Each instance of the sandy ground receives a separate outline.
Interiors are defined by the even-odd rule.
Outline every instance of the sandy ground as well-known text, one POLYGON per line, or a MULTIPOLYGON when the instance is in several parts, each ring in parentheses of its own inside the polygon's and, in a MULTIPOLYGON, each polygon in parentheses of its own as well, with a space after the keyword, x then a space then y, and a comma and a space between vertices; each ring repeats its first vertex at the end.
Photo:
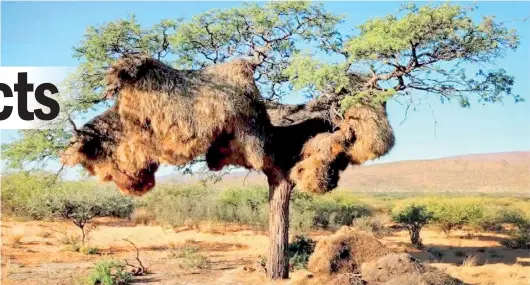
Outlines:
MULTIPOLYGON (((267 250, 267 237, 265 233, 255 231, 247 227, 236 225, 217 225, 207 224, 194 229, 170 229, 157 226, 138 226, 129 221, 109 219, 100 219, 100 225, 92 234, 89 244, 99 248, 99 254, 89 255, 65 250, 65 246, 59 242, 65 229, 69 234, 80 230, 68 222, 32 222, 2 221, 2 284, 80 284, 81 280, 85 279, 93 264, 100 260, 110 259, 134 261, 135 251, 124 239, 134 242, 140 248, 140 257, 151 273, 134 279, 136 284, 176 285, 181 284, 263 284, 267 282, 257 264, 260 257, 265 255, 267 250), (172 249, 190 243, 208 258, 205 268, 189 269, 179 268, 180 259, 171 256, 172 249), (18 243, 14 242, 17 237, 22 237, 18 243)), ((486 233, 470 236, 468 232, 456 231, 448 238, 433 229, 426 229, 421 233, 426 248, 420 252, 409 245, 407 232, 398 230, 381 240, 384 244, 397 250, 407 252, 420 259, 428 262, 469 284, 497 285, 530 285, 530 252, 526 250, 510 250, 502 247, 499 242, 504 236, 498 234, 486 233), (465 260, 472 260, 471 264, 463 264, 465 260)), ((299 270, 292 273, 290 280, 275 282, 279 284, 290 284, 307 275, 307 271, 299 270)), ((321 232, 310 234, 315 239, 330 233, 321 232)))

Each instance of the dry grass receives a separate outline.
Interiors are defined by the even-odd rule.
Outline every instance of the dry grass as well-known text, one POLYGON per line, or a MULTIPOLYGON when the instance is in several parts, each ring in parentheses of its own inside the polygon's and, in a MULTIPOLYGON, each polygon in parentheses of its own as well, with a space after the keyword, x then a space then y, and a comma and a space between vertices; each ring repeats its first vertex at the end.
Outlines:
MULTIPOLYGON (((259 255, 266 255, 268 235, 254 232, 247 227, 235 226, 222 235, 214 235, 193 230, 183 230, 178 232, 158 226, 135 225, 124 221, 101 219, 103 222, 98 231, 94 232, 91 242, 101 248, 98 255, 85 255, 79 252, 62 251, 62 244, 46 244, 50 239, 38 238, 38 233, 43 229, 60 228, 64 224, 69 232, 75 233, 78 229, 70 223, 54 222, 3 222, 2 237, 6 245, 10 235, 18 229, 24 229, 26 234, 22 241, 24 245, 15 249, 5 245, 2 254, 2 284, 11 285, 25 284, 29 285, 52 284, 68 285, 75 284, 72 280, 72 276, 86 276, 91 265, 103 259, 130 259, 134 254, 133 249, 121 240, 125 238, 134 239, 142 252, 142 258, 152 271, 151 275, 145 276, 146 280, 138 280, 139 283, 154 280, 162 284, 255 284, 282 285, 303 284, 312 285, 335 284, 350 277, 360 277, 356 273, 340 274, 314 274, 310 278, 306 270, 296 270, 290 274, 292 279, 270 283, 262 271, 249 272, 241 269, 255 263, 259 255), (203 263, 204 258, 196 256, 187 259, 181 258, 168 258, 169 248, 185 247, 185 245, 199 247, 198 252, 210 262, 203 263)), ((526 265, 530 260, 527 251, 504 248, 496 241, 506 237, 497 233, 480 233, 480 239, 471 240, 459 238, 465 236, 465 231, 455 231, 450 239, 433 229, 426 228, 422 233, 424 242, 428 248, 435 248, 444 253, 440 260, 432 260, 431 253, 408 247, 404 247, 411 255, 422 261, 431 260, 430 265, 441 270, 428 274, 404 274, 398 279, 383 285, 456 284, 454 283, 433 283, 439 274, 446 273, 469 284, 480 285, 529 285, 530 273, 526 265), (474 266, 461 266, 463 257, 454 257, 454 250, 461 250, 466 253, 480 255, 480 264, 487 260, 486 265, 474 266), (490 257, 493 250, 498 257, 494 258, 490 257), (486 252, 477 252, 483 248, 486 252)), ((408 242, 408 233, 403 230, 397 230, 379 240, 387 247, 394 248, 408 242)), ((313 232, 309 236, 315 240, 329 239, 331 235, 327 232, 313 232)))
POLYGON ((152 212, 145 208, 138 208, 134 210, 135 211, 131 214, 130 219, 137 225, 147 225, 155 220, 155 216, 152 212))
POLYGON ((471 255, 469 255, 463 260, 462 265, 464 267, 469 267, 476 266, 478 263, 478 256, 473 254, 471 255))
POLYGON ((26 233, 23 231, 19 231, 21 232, 16 232, 11 235, 10 236, 8 240, 8 245, 14 248, 15 248, 19 247, 22 243, 22 239, 26 236, 26 233))
POLYGON ((43 229, 37 233, 37 236, 43 238, 48 238, 52 236, 52 232, 45 229, 43 229))

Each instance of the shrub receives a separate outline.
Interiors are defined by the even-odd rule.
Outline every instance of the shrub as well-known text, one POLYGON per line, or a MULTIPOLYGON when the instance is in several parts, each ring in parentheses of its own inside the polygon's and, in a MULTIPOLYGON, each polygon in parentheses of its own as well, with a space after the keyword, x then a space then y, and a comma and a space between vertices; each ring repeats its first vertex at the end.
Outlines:
POLYGON ((291 196, 290 211, 290 218, 289 225, 292 230, 296 232, 305 232, 310 230, 314 228, 315 213, 316 213, 314 205, 315 196, 305 192, 294 191, 291 196))
POLYGON ((199 252, 199 248, 192 245, 186 244, 179 248, 171 249, 169 256, 171 258, 175 258, 179 259, 178 266, 185 269, 196 269, 205 268, 209 262, 208 258, 199 252))
POLYGON ((418 247, 422 247, 422 244, 420 236, 420 232, 424 225, 426 225, 432 218, 432 213, 427 210, 425 206, 411 204, 403 209, 393 213, 393 219, 394 221, 403 225, 408 229, 410 237, 412 244, 418 247))
POLYGON ((216 219, 226 222, 234 222, 248 224, 262 229, 266 228, 268 221, 268 189, 261 187, 252 187, 251 189, 235 188, 227 189, 222 191, 216 202, 216 219))
POLYGON ((367 205, 356 200, 353 196, 340 193, 331 193, 315 201, 315 206, 316 212, 314 221, 314 225, 325 229, 328 228, 337 228, 346 225, 348 226, 352 224, 353 220, 359 217, 370 215, 371 211, 367 205))
POLYGON ((184 246, 170 249, 169 257, 172 258, 182 258, 193 254, 198 252, 199 250, 200 249, 196 246, 185 244, 184 246))
POLYGON ((352 224, 353 227, 362 231, 368 232, 373 234, 377 237, 382 237, 388 234, 389 230, 388 229, 384 227, 383 222, 379 219, 372 217, 366 216, 362 216, 362 217, 355 219, 352 224))
POLYGON ((130 218, 136 225, 140 224, 142 225, 146 225, 150 223, 155 217, 153 213, 149 210, 145 208, 138 208, 133 211, 133 212, 130 217, 130 218))
POLYGON ((202 254, 200 253, 192 253, 194 254, 190 254, 183 256, 179 263, 179 267, 186 269, 202 269, 206 268, 209 262, 208 258, 202 254))
POLYGON ((514 249, 530 249, 530 218, 525 216, 525 213, 519 210, 506 211, 503 218, 504 222, 509 223, 515 226, 515 229, 510 231, 510 239, 505 240, 501 241, 501 244, 506 247, 514 249))
POLYGON ((94 285, 98 284, 103 285, 124 285, 131 284, 133 277, 131 273, 125 271, 125 265, 116 261, 103 260, 97 263, 93 269, 88 277, 88 282, 90 285, 94 285))
POLYGON ((53 180, 53 174, 44 172, 31 174, 24 172, 18 172, 5 175, 2 175, 1 184, 1 200, 2 212, 17 216, 43 219, 48 213, 42 208, 43 202, 41 198, 45 196, 48 191, 54 190, 49 186, 53 180))
POLYGON ((172 185, 164 185, 151 192, 150 191, 138 206, 149 208, 155 216, 156 220, 164 224, 174 227, 182 226, 189 220, 197 221, 208 220, 212 218, 216 205, 214 199, 213 191, 203 187, 180 187, 172 185))
POLYGON ((318 228, 325 229, 334 229, 343 226, 349 226, 357 218, 371 214, 370 208, 365 204, 356 199, 353 195, 340 192, 338 193, 333 193, 317 196, 305 193, 301 193, 295 192, 293 196, 291 210, 291 227, 298 231, 305 231, 318 228))
POLYGON ((133 209, 133 204, 132 199, 122 195, 112 187, 104 186, 91 181, 83 181, 69 182, 56 179, 56 175, 46 173, 28 174, 21 172, 7 175, 2 181, 2 204, 3 210, 12 214, 39 220, 50 218, 54 216, 73 218, 69 213, 76 212, 76 219, 83 220, 95 213, 98 216, 128 217, 133 209))
POLYGON ((492 198, 478 197, 456 197, 433 196, 429 197, 406 199, 400 203, 406 205, 413 203, 425 206, 428 211, 432 213, 432 223, 437 225, 448 237, 453 229, 461 227, 465 225, 470 226, 476 232, 483 230, 495 228, 501 223, 500 214, 502 210, 506 208, 506 204, 513 203, 517 200, 507 199, 501 199, 498 201, 492 198))
POLYGON ((289 244, 288 248, 289 256, 289 264, 291 269, 306 269, 310 256, 313 252, 315 247, 315 241, 307 237, 303 236, 296 236, 293 241, 289 244))
POLYGON ((84 246, 80 248, 79 251, 80 252, 86 255, 93 255, 98 253, 99 252, 99 248, 92 246, 84 246))

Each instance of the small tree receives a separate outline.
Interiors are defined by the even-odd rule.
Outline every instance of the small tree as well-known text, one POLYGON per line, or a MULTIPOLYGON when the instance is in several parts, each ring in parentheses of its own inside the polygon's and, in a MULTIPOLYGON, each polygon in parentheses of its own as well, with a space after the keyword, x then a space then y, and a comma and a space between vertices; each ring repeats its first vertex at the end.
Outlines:
POLYGON ((505 247, 511 248, 530 249, 530 218, 526 217, 521 211, 513 210, 504 213, 504 221, 512 224, 516 227, 509 234, 511 238, 501 242, 505 247))
POLYGON ((420 236, 420 232, 424 225, 426 225, 433 217, 432 213, 427 210, 425 206, 411 204, 393 215, 393 220, 407 227, 410 237, 412 244, 418 247, 422 247, 422 242, 420 236))
POLYGON ((91 222, 94 218, 108 216, 118 217, 123 218, 128 216, 133 211, 133 203, 131 198, 121 196, 114 192, 110 191, 102 191, 92 188, 90 184, 86 182, 80 182, 74 183, 63 182, 58 185, 61 189, 52 195, 48 197, 47 202, 48 211, 52 214, 72 221, 81 231, 81 242, 82 246, 90 240, 90 233, 98 227, 91 222))

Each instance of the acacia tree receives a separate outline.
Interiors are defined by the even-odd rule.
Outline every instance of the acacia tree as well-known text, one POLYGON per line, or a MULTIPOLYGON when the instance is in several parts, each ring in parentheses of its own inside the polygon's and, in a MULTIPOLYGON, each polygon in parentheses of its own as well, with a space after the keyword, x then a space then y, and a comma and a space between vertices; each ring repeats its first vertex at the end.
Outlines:
MULTIPOLYGON (((290 195, 296 181, 288 177, 292 167, 304 158, 300 153, 305 144, 319 134, 334 133, 349 109, 360 104, 384 108, 390 98, 403 97, 412 100, 411 92, 425 92, 444 101, 457 100, 462 107, 470 107, 473 95, 481 103, 501 102, 507 95, 518 102, 523 99, 511 91, 515 80, 505 70, 491 67, 508 51, 516 49, 519 43, 517 33, 489 16, 477 23, 467 14, 473 10, 450 4, 417 7, 409 4, 396 14, 370 20, 359 26, 355 35, 343 35, 336 28, 343 18, 328 12, 321 5, 305 2, 277 2, 264 5, 246 4, 241 7, 225 10, 214 10, 198 15, 190 20, 164 20, 150 28, 142 28, 133 17, 88 28, 79 45, 74 48, 74 57, 80 60, 79 68, 66 82, 70 100, 64 104, 63 130, 23 131, 19 139, 3 146, 3 151, 11 166, 20 167, 27 163, 36 163, 55 158, 77 127, 72 119, 109 103, 104 94, 104 73, 116 59, 131 53, 143 52, 178 68, 198 69, 240 57, 250 58, 255 65, 255 80, 260 90, 272 125, 278 128, 277 138, 289 134, 297 147, 283 149, 275 154, 277 168, 266 172, 270 187, 270 249, 268 261, 268 275, 272 278, 286 278, 288 274, 288 215, 290 195), (306 104, 282 104, 282 98, 288 91, 297 91, 307 96, 306 104), (303 48, 310 46, 313 50, 337 56, 341 59, 334 62, 318 60, 315 54, 304 53, 303 48), (307 125, 303 133, 291 132, 298 126, 307 125), (473 64, 474 70, 468 70, 466 64, 473 64)), ((337 178, 342 166, 329 168, 335 172, 327 174, 337 178)), ((375 156, 354 161, 360 163, 375 156)), ((352 143, 361 138, 356 133, 352 143)), ((383 155, 387 150, 375 155, 383 155)))

